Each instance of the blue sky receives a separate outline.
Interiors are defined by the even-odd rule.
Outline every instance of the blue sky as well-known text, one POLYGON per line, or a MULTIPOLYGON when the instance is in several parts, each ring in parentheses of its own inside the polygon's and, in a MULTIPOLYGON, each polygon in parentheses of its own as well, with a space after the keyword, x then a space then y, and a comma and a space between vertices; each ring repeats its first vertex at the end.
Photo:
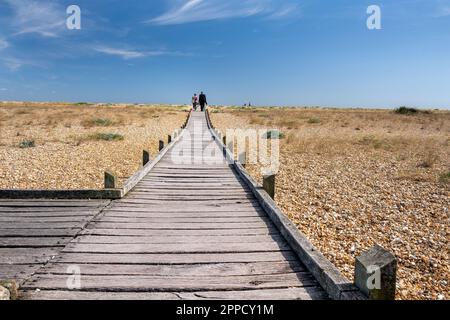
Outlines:
POLYGON ((250 101, 256 105, 303 105, 348 107, 395 107, 403 105, 450 108, 450 0, 150 0, 73 0, 69 1, 33 0, 0 0, 0 100, 73 101, 151 103, 188 103, 193 93, 204 89, 211 104, 243 104, 250 101), (66 7, 77 4, 82 10, 82 30, 68 30, 66 26, 66 7), (368 30, 366 25, 368 5, 380 5, 382 14, 382 30, 368 30))

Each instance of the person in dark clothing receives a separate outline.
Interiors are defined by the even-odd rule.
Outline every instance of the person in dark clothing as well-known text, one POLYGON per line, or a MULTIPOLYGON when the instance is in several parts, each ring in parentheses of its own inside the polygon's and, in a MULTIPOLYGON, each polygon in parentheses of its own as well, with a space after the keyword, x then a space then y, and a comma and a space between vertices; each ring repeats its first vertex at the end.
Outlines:
POLYGON ((202 91, 199 97, 199 103, 201 107, 201 111, 203 112, 205 111, 205 107, 207 104, 207 100, 206 96, 202 91))
POLYGON ((194 94, 193 98, 192 96, 193 111, 197 111, 198 99, 198 98, 197 94, 194 94))

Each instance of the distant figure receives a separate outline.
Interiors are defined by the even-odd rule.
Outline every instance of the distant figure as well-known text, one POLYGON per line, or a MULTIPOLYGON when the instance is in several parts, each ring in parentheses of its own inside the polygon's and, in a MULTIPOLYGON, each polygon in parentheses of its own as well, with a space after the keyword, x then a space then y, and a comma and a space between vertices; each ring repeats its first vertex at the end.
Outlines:
POLYGON ((202 91, 199 97, 199 102, 201 107, 201 111, 203 112, 205 111, 205 107, 207 104, 207 100, 206 96, 202 91))
POLYGON ((193 94, 195 95, 192 98, 193 110, 195 111, 197 110, 198 100, 197 94, 193 94))

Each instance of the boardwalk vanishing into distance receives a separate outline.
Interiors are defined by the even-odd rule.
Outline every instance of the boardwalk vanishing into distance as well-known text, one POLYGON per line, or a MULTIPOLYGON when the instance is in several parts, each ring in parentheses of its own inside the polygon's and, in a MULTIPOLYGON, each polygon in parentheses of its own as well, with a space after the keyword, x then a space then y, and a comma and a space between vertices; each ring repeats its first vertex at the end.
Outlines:
POLYGON ((63 200, 0 200, 0 253, 3 258, 0 267, 0 279, 15 279, 20 282, 20 298, 25 299, 328 299, 329 295, 322 287, 284 238, 250 190, 231 166, 227 164, 207 125, 204 112, 194 112, 184 132, 178 141, 136 187, 122 199, 113 201, 63 200), (212 146, 221 161, 195 161, 196 157, 212 146))

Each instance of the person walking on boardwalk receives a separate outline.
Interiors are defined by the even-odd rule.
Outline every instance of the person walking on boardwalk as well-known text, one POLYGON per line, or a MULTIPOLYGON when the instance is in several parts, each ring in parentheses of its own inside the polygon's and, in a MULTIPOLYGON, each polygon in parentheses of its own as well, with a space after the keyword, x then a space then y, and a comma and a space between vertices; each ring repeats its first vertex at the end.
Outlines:
POLYGON ((199 102, 201 107, 201 111, 203 112, 205 111, 205 107, 207 104, 207 100, 206 96, 202 91, 199 97, 199 102))
POLYGON ((192 96, 193 111, 196 111, 197 109, 198 102, 198 98, 197 94, 194 94, 193 98, 192 96))

